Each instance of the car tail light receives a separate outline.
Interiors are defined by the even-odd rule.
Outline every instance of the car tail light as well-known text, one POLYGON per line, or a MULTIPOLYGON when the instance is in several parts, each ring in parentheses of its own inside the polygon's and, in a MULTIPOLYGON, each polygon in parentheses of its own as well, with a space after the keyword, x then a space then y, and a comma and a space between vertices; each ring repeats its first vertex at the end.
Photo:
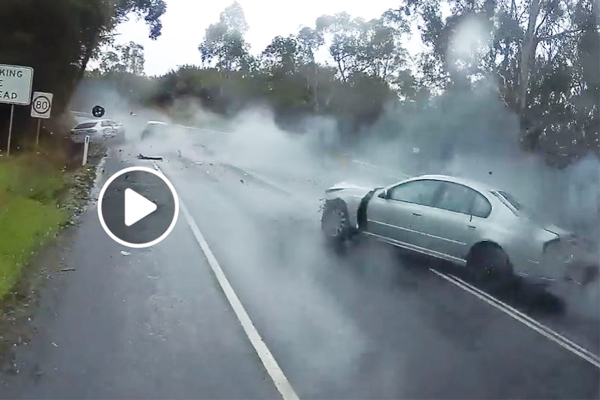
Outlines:
POLYGON ((544 259, 550 261, 561 263, 566 263, 570 262, 573 258, 574 254, 574 246, 571 238, 564 240, 559 239, 561 238, 557 238, 544 243, 543 247, 544 259))

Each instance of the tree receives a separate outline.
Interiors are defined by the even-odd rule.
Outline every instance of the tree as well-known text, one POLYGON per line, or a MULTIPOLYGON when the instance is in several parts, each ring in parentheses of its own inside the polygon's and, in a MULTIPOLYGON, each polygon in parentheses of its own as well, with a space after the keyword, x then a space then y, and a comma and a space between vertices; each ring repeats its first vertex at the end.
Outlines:
POLYGON ((272 41, 265 49, 262 53, 262 62, 267 69, 274 70, 283 75, 288 74, 293 74, 296 70, 297 65, 299 61, 299 48, 297 40, 293 36, 285 37, 277 36, 272 41))
POLYGON ((375 19, 366 23, 361 27, 363 32, 359 43, 358 54, 359 64, 361 67, 361 72, 365 72, 370 75, 375 76, 387 81, 396 76, 399 71, 406 62, 406 52, 400 44, 401 32, 393 27, 386 25, 383 19, 375 19))
POLYGON ((99 67, 100 74, 119 73, 128 73, 139 76, 144 75, 144 65, 145 63, 144 50, 143 46, 132 41, 126 44, 110 47, 98 55, 100 64, 99 67))
POLYGON ((214 60, 216 68, 228 71, 232 71, 241 69, 246 70, 250 70, 254 60, 249 53, 249 46, 245 40, 244 35, 248 28, 242 7, 236 2, 226 8, 220 15, 219 22, 210 25, 206 30, 204 40, 198 47, 201 54, 202 62, 206 65, 211 65, 214 60))
POLYGON ((358 69, 359 59, 359 46, 361 31, 361 25, 365 22, 360 19, 351 19, 350 15, 346 13, 339 13, 333 16, 324 15, 318 18, 316 22, 317 31, 321 34, 329 34, 331 43, 329 49, 330 54, 336 64, 340 78, 345 82, 353 71, 358 69))
POLYGON ((529 18, 525 35, 522 47, 520 64, 519 85, 518 106, 520 115, 523 115, 527 104, 527 93, 530 71, 530 64, 534 57, 537 44, 537 39, 535 35, 537 30, 536 25, 541 5, 540 0, 531 0, 529 8, 529 18))
POLYGON ((395 13, 406 13, 418 16, 422 40, 429 49, 420 55, 419 67, 426 83, 438 92, 455 87, 471 87, 480 79, 492 78, 497 84, 499 95, 504 102, 520 119, 522 143, 528 149, 539 149, 549 154, 577 154, 583 150, 576 150, 584 141, 580 138, 584 126, 589 127, 591 121, 595 121, 594 107, 584 109, 581 105, 595 86, 589 86, 579 69, 586 59, 595 71, 598 67, 598 58, 591 64, 586 56, 598 32, 598 22, 594 17, 594 1, 590 0, 451 0, 445 1, 452 13, 445 18, 441 17, 442 0, 409 1, 395 13), (462 40, 460 32, 470 32, 471 40, 477 41, 476 51, 465 58, 465 54, 455 57, 462 40), (471 31, 468 25, 477 22, 478 29, 471 31))
POLYGON ((116 48, 121 54, 121 61, 125 68, 125 72, 127 72, 136 75, 144 75, 144 66, 145 62, 144 51, 144 47, 132 41, 127 44, 116 46, 116 48))
POLYGON ((323 35, 329 35, 331 43, 329 51, 338 69, 339 75, 344 82, 353 74, 365 74, 375 76, 388 80, 396 74, 405 62, 406 54, 400 43, 402 31, 388 24, 388 20, 383 18, 366 21, 359 18, 353 19, 346 13, 340 13, 333 16, 323 16, 318 18, 316 23, 317 31, 323 35))
POLYGON ((307 27, 303 27, 299 32, 296 38, 298 53, 300 60, 303 64, 309 64, 315 62, 315 52, 324 44, 324 40, 322 35, 317 30, 307 27))
POLYGON ((108 0, 58 0, 50 1, 24 0, 1 0, 0 17, 3 22, 0 26, 0 58, 5 63, 32 66, 35 70, 34 85, 38 89, 55 92, 54 110, 59 113, 66 104, 78 81, 82 78, 88 64, 100 44, 108 40, 115 26, 132 15, 142 16, 150 28, 150 38, 157 38, 161 32, 160 18, 166 10, 165 0, 130 0, 124 1, 108 0))
POLYGON ((145 20, 149 27, 149 37, 153 40, 157 39, 161 34, 162 30, 162 24, 160 19, 166 11, 166 5, 165 0, 128 0, 124 1, 116 0, 92 0, 89 5, 92 11, 89 15, 85 15, 86 18, 82 19, 81 36, 80 42, 82 51, 79 61, 80 68, 79 79, 82 77, 90 60, 96 56, 98 50, 102 44, 110 43, 112 40, 112 32, 117 25, 127 20, 130 15, 134 15, 145 20))

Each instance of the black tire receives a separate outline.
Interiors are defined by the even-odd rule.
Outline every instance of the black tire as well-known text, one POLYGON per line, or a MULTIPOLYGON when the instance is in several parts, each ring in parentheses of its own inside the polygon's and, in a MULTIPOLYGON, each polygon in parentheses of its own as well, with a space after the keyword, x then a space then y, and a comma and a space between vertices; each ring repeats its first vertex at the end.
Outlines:
POLYGON ((347 208, 344 202, 340 200, 335 201, 327 201, 324 207, 321 220, 321 229, 327 243, 339 247, 343 246, 346 241, 350 238, 352 231, 350 224, 347 208))
POLYGON ((491 284, 503 286, 513 283, 515 278, 509 259, 505 252, 498 246, 491 244, 485 244, 473 249, 467 258, 467 268, 476 282, 484 284, 491 284))

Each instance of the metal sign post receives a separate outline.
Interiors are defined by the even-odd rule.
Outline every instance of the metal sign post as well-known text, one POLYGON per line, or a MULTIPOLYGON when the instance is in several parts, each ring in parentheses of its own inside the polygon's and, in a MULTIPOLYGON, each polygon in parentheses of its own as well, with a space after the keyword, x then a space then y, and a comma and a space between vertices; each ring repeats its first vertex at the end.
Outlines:
POLYGON ((32 98, 31 117, 38 118, 38 124, 36 138, 36 149, 39 145, 39 139, 41 123, 41 119, 46 119, 50 118, 51 114, 53 95, 52 93, 34 92, 32 98))
POLYGON ((87 163, 88 153, 89 149, 90 137, 89 135, 86 135, 84 141, 84 148, 83 155, 82 166, 85 166, 87 163))
POLYGON ((38 119, 37 129, 36 138, 36 150, 39 146, 39 139, 41 124, 41 119, 38 119))
POLYGON ((15 104, 11 105, 11 110, 9 126, 8 140, 7 147, 7 156, 10 156, 11 141, 12 133, 13 122, 14 114, 14 105, 15 104))

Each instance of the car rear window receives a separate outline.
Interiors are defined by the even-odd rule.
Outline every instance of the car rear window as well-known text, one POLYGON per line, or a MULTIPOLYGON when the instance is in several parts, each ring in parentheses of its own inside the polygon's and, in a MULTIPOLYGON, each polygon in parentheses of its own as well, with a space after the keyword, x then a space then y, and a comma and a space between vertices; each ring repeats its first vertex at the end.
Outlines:
POLYGON ((475 194, 473 190, 465 186, 456 183, 444 182, 444 189, 439 197, 435 206, 439 208, 458 213, 468 214, 475 194))
POLYGON ((491 205, 489 201, 481 194, 477 193, 474 200, 471 213, 475 216, 482 218, 486 218, 490 215, 491 211, 491 205))
POLYGON ((95 122, 85 122, 87 123, 82 123, 76 126, 75 129, 86 129, 94 127, 97 123, 95 122))
POLYGON ((523 208, 521 203, 519 203, 515 197, 504 191, 497 191, 497 193, 501 195, 505 200, 509 202, 511 206, 515 208, 516 210, 521 211, 523 208))

